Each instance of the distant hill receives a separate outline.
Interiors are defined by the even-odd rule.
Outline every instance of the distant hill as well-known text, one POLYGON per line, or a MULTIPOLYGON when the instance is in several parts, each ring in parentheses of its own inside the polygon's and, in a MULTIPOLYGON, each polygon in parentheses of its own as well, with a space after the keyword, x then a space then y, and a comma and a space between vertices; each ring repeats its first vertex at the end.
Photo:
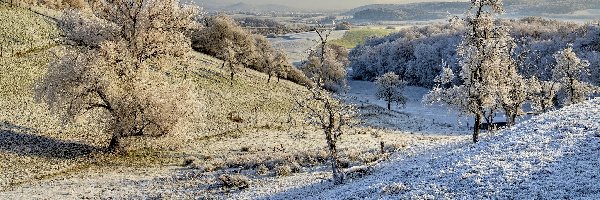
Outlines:
MULTIPOLYGON (((461 15, 465 13, 469 6, 469 2, 427 2, 423 3, 397 4, 376 4, 360 6, 343 14, 353 16, 354 20, 363 21, 396 21, 419 20, 424 20, 443 19, 453 15, 461 15)), ((527 16, 539 16, 549 14, 569 14, 579 10, 592 9, 600 9, 600 0, 505 0, 504 2, 506 13, 511 14, 527 16)))
POLYGON ((425 3, 397 4, 375 4, 363 6, 350 10, 344 14, 353 16, 355 20, 392 21, 419 20, 424 20, 441 19, 451 15, 459 15, 465 12, 467 7, 470 5, 466 2, 427 2, 425 3))
POLYGON ((199 0, 198 2, 200 6, 202 6, 205 10, 209 11, 221 11, 244 12, 286 12, 295 11, 299 9, 287 6, 278 4, 254 4, 242 2, 237 3, 233 4, 224 4, 219 2, 208 0, 199 0))

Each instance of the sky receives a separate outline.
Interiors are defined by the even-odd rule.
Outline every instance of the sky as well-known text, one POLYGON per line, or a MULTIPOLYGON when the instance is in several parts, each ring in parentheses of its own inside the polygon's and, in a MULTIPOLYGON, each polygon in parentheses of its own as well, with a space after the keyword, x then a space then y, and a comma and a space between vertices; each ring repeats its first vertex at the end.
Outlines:
MULTIPOLYGON (((460 0, 212 0, 214 2, 218 2, 220 4, 232 4, 241 2, 245 3, 258 5, 259 4, 277 4, 284 5, 297 8, 312 9, 348 9, 353 8, 364 5, 373 4, 396 3, 409 3, 420 2, 443 1, 462 1, 460 0)), ((204 0, 204 2, 209 2, 210 0, 204 0)), ((199 1, 203 3, 203 0, 199 1)))

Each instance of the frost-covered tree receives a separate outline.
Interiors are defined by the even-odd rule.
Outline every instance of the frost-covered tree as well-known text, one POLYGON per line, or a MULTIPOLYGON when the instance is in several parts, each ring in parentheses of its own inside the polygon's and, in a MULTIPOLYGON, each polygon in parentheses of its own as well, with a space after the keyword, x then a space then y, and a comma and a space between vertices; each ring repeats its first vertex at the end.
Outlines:
MULTIPOLYGON (((453 23, 436 23, 425 26, 402 28, 397 32, 384 37, 376 37, 367 39, 364 43, 351 50, 350 57, 352 72, 350 76, 355 79, 371 81, 387 72, 392 71, 401 76, 408 84, 432 88, 435 84, 433 78, 440 73, 442 66, 442 60, 446 60, 454 72, 461 72, 458 64, 456 48, 461 41, 467 29, 461 18, 460 25, 456 19, 453 23)), ((514 49, 513 58, 519 61, 518 71, 525 79, 535 76, 540 80, 546 81, 551 80, 551 70, 556 63, 553 54, 564 49, 568 43, 573 43, 573 48, 580 58, 590 61, 590 75, 586 78, 588 82, 598 86, 600 81, 600 25, 596 23, 580 24, 537 17, 529 17, 518 20, 497 20, 497 23, 510 28, 510 35, 518 41, 514 49)))
MULTIPOLYGON (((339 86, 340 82, 339 78, 342 73, 345 78, 345 66, 343 53, 346 49, 332 47, 327 44, 331 29, 322 30, 317 28, 315 31, 320 37, 320 50, 310 52, 309 61, 303 65, 303 71, 311 78, 315 85, 306 85, 310 93, 307 98, 297 101, 297 108, 303 113, 307 113, 308 117, 304 121, 317 126, 324 131, 325 137, 330 154, 334 184, 342 184, 346 176, 340 166, 338 155, 337 143, 339 138, 343 135, 345 129, 354 124, 355 108, 351 105, 346 104, 333 96, 328 90, 335 89, 330 85, 333 83, 339 86)), ((343 85, 345 88, 345 81, 343 85)))
POLYGON ((281 50, 278 50, 275 55, 273 64, 272 66, 273 68, 268 71, 269 77, 273 76, 273 75, 277 76, 278 81, 279 83, 280 78, 287 78, 288 74, 288 70, 294 68, 289 62, 289 61, 285 52, 281 50))
POLYGON ((391 110, 391 103, 395 102, 399 105, 403 105, 406 104, 407 100, 403 93, 406 83, 400 79, 400 77, 393 72, 389 72, 376 79, 377 90, 376 97, 386 101, 388 110, 391 110))
POLYGON ((527 89, 526 80, 520 75, 516 72, 516 68, 508 68, 512 71, 507 71, 501 80, 500 85, 498 89, 499 95, 498 95, 500 107, 502 108, 506 116, 507 124, 510 126, 515 125, 517 117, 524 114, 523 109, 523 105, 528 99, 529 94, 527 89))
MULTIPOLYGON (((499 106, 498 100, 500 95, 499 88, 503 84, 499 77, 503 76, 503 69, 509 68, 512 63, 510 60, 512 39, 508 34, 506 28, 495 24, 494 15, 503 12, 502 4, 500 0, 472 0, 471 7, 466 17, 467 31, 462 43, 458 47, 458 58, 461 69, 460 75, 462 80, 462 85, 444 89, 438 87, 433 89, 424 99, 426 103, 445 103, 465 114, 475 116, 475 121, 473 135, 473 141, 478 142, 482 120, 492 118, 493 114, 499 106)), ((445 80, 442 76, 437 80, 445 80)))
POLYGON ((190 86, 178 73, 178 67, 188 60, 186 55, 190 50, 190 40, 184 33, 194 27, 198 9, 190 7, 181 7, 177 0, 114 0, 112 1, 99 1, 92 14, 68 13, 61 19, 68 20, 59 23, 74 46, 68 47, 61 59, 49 65, 48 72, 36 88, 36 99, 48 104, 53 111, 62 115, 65 119, 72 120, 86 112, 95 111, 101 112, 108 122, 107 130, 113 135, 108 148, 113 151, 118 148, 122 137, 147 135, 154 136, 170 133, 179 120, 190 114, 188 102, 195 102, 190 86))
POLYGON ((292 68, 292 67, 284 52, 280 50, 276 51, 264 36, 259 35, 255 35, 256 45, 257 52, 258 56, 256 60, 253 64, 253 68, 265 73, 269 76, 267 82, 270 83, 272 77, 275 76, 279 79, 283 77, 284 79, 287 75, 287 68, 292 68))
MULTIPOLYGON (((506 50, 500 53, 503 57, 500 58, 501 67, 497 76, 498 83, 497 87, 498 99, 498 103, 504 112, 508 126, 512 126, 516 124, 516 118, 524 114, 523 108, 523 104, 527 101, 530 94, 527 89, 527 81, 518 72, 519 62, 517 62, 511 57, 511 53, 514 49, 515 45, 514 40, 508 34, 508 32, 503 32, 507 35, 498 38, 504 39, 502 45, 507 45, 506 50)), ((489 124, 492 121, 488 121, 489 124)))
POLYGON ((253 65, 258 58, 258 53, 256 48, 255 39, 251 34, 240 27, 233 19, 226 15, 222 14, 215 16, 204 18, 204 28, 194 34, 193 35, 193 43, 192 45, 194 49, 216 57, 224 61, 223 67, 227 67, 230 71, 231 80, 233 85, 234 75, 239 71, 239 67, 253 65))
POLYGON ((589 61, 579 59, 571 46, 565 49, 554 54, 557 63, 555 67, 552 71, 552 77, 553 81, 560 83, 562 87, 561 91, 565 96, 562 104, 566 106, 582 102, 592 94, 595 87, 581 80, 588 73, 589 61))
POLYGON ((535 77, 526 80, 527 87, 527 92, 529 96, 528 100, 531 100, 533 110, 539 113, 544 113, 555 107, 556 103, 556 98, 557 94, 561 87, 561 84, 551 81, 540 81, 535 77))
POLYGON ((306 75, 306 76, 315 81, 323 83, 325 89, 336 92, 344 91, 347 87, 347 81, 346 81, 348 61, 348 51, 343 47, 327 43, 328 34, 320 37, 324 40, 318 47, 318 49, 310 52, 308 59, 300 68, 306 75))

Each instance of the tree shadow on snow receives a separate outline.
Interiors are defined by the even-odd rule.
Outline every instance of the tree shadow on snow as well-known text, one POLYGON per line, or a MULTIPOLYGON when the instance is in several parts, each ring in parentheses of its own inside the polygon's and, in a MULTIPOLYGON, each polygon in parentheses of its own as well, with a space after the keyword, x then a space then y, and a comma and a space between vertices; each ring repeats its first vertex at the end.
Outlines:
POLYGON ((20 156, 30 156, 51 158, 66 159, 75 158, 85 156, 93 152, 98 150, 97 148, 89 145, 75 142, 61 140, 45 136, 36 135, 36 130, 30 128, 17 125, 5 121, 0 123, 0 152, 16 154, 20 156))

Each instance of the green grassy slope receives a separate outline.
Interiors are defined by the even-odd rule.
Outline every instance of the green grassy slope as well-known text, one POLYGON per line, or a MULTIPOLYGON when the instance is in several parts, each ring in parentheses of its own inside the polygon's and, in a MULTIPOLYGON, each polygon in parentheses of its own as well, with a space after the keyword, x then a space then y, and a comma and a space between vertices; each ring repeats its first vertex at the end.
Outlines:
POLYGON ((384 36, 389 34, 395 31, 396 30, 384 29, 354 29, 347 31, 341 39, 335 40, 330 43, 340 45, 349 49, 356 47, 357 45, 361 44, 369 37, 375 36, 376 37, 384 36))

